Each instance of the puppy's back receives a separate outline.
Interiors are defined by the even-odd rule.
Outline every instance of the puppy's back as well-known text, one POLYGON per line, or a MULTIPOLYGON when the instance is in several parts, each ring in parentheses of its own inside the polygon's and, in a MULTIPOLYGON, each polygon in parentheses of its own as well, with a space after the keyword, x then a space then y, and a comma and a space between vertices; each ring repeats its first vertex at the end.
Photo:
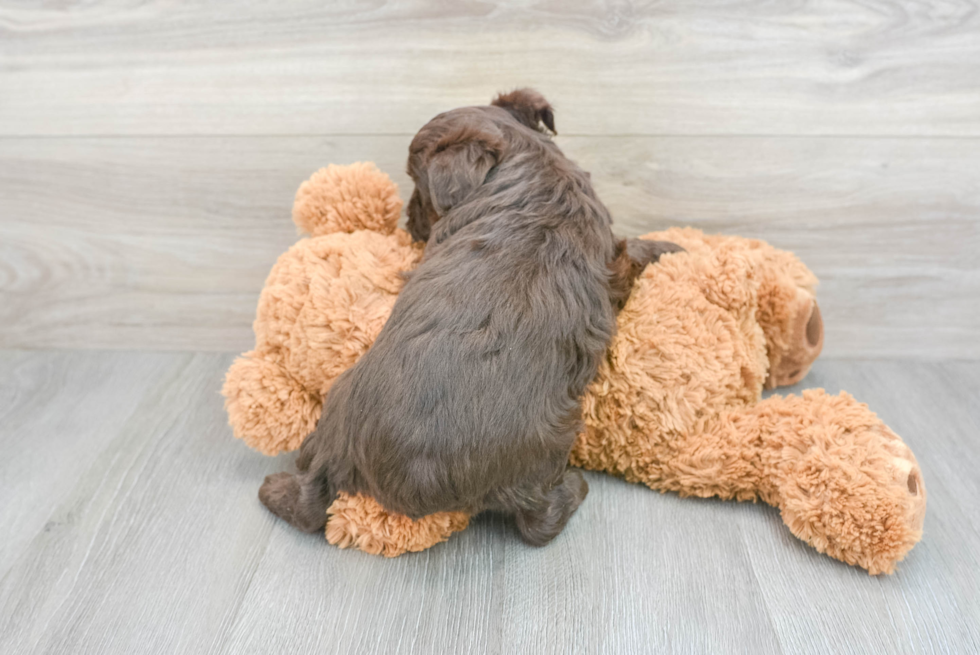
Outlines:
POLYGON ((494 492, 561 470, 579 424, 578 404, 615 327, 604 266, 613 249, 607 214, 591 194, 584 174, 549 148, 501 162, 497 173, 478 194, 444 218, 463 218, 452 235, 434 231, 435 245, 405 286, 381 335, 345 380, 346 413, 357 412, 360 420, 343 431, 356 464, 360 489, 377 497, 387 508, 416 517, 436 511, 480 508, 494 492))

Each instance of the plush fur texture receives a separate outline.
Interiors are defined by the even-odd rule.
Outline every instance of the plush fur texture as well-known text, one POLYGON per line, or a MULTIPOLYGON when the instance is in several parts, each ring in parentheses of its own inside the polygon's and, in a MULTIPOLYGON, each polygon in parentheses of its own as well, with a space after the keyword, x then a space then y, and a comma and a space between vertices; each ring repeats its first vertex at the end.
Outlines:
POLYGON ((409 552, 418 552, 446 540, 452 533, 465 529, 469 522, 469 514, 462 512, 442 512, 414 520, 400 514, 387 512, 373 497, 361 495, 350 496, 342 491, 327 511, 329 518, 326 528, 326 537, 328 542, 342 548, 354 547, 368 553, 393 557, 409 552))
POLYGON ((393 182, 371 163, 342 167, 330 166, 317 172, 298 190, 293 214, 298 230, 313 237, 301 240, 280 257, 267 278, 255 319, 256 349, 243 354, 233 365, 223 391, 236 436, 266 455, 296 449, 317 424, 324 396, 338 376, 356 363, 377 338, 404 283, 400 273, 415 268, 423 250, 412 245, 410 235, 396 227, 402 205, 393 182))
POLYGON ((585 430, 572 450, 571 463, 686 496, 763 501, 779 508, 790 530, 820 551, 873 573, 890 572, 920 538, 926 499, 920 471, 911 451, 866 407, 845 393, 833 397, 822 390, 807 390, 802 397, 773 396, 760 402, 764 382, 769 386, 795 382, 808 371, 823 339, 810 322, 819 319, 813 293, 816 279, 796 257, 755 240, 705 235, 692 229, 673 229, 650 236, 678 242, 689 252, 671 256, 645 271, 619 319, 619 331, 585 402, 585 430), (773 381, 769 374, 784 361, 794 361, 790 376, 773 381))
MULTIPOLYGON (((921 537, 927 491, 914 455, 868 408, 845 393, 833 396, 816 389, 798 396, 761 398, 762 387, 790 383, 806 374, 822 343, 822 325, 814 298, 815 276, 795 257, 756 240, 706 235, 691 229, 676 229, 650 236, 680 243, 688 252, 668 256, 644 271, 618 319, 618 332, 584 400, 585 427, 572 450, 571 463, 684 495, 767 502, 778 507, 790 531, 820 551, 873 573, 889 573, 921 537)), ((410 269, 420 254, 392 221, 390 233, 363 240, 359 249, 319 248, 340 254, 320 260, 292 249, 281 257, 269 279, 287 279, 286 269, 295 271, 297 286, 271 285, 264 290, 256 326, 257 349, 229 369, 225 388, 229 417, 237 436, 268 454, 294 449, 305 435, 300 426, 320 409, 315 390, 329 388, 333 376, 370 343, 400 284, 396 261, 410 269), (279 333, 294 335, 288 343, 299 346, 315 338, 334 345, 336 356, 316 380, 300 381, 300 358, 291 358, 279 333), (266 295, 276 295, 292 310, 273 322, 280 327, 268 333, 266 295), (311 326, 302 308, 313 303, 326 309, 311 326), (255 378, 290 382, 285 386, 242 385, 255 378), (377 269, 389 282, 372 276, 367 262, 388 262, 377 269), (350 336, 358 344, 346 350, 336 347, 350 336), (350 306, 374 307, 372 311, 350 314, 350 306)), ((389 515, 371 498, 342 496, 334 505, 326 533, 330 542, 391 556, 437 543, 465 526, 464 516, 439 514, 416 520, 389 515)), ((306 240, 348 243, 352 235, 337 233, 306 240)))

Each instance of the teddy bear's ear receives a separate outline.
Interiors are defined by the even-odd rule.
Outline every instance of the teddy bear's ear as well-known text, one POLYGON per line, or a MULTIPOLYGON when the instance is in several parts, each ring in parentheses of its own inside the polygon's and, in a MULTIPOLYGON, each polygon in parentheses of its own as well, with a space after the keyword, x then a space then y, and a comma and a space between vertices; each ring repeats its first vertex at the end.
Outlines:
POLYGON ((402 202, 398 195, 397 187, 387 175, 370 162, 361 162, 345 166, 331 165, 316 172, 298 188, 293 209, 293 219, 300 233, 315 236, 338 232, 350 233, 359 230, 373 230, 388 234, 393 232, 400 217, 402 202))

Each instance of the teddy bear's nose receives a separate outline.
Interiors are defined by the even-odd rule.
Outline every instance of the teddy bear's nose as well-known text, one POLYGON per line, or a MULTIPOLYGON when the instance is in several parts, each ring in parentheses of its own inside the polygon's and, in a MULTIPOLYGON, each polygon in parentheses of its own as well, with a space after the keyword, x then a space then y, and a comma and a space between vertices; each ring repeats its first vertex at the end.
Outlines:
POLYGON ((812 308, 812 312, 806 327, 806 339, 811 347, 816 347, 821 340, 823 335, 823 325, 820 311, 818 303, 814 300, 812 308))

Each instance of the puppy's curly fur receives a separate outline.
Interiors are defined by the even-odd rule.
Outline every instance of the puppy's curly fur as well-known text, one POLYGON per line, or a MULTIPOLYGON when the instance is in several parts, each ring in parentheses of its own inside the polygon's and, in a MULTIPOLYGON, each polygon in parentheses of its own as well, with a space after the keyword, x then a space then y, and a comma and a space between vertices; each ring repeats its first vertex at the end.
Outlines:
POLYGON ((371 349, 335 382, 326 397, 320 422, 303 443, 297 462, 298 473, 269 476, 259 495, 268 508, 303 531, 323 529, 327 508, 339 491, 372 495, 388 510, 416 518, 436 512, 494 510, 513 515, 525 541, 540 546, 557 536, 589 490, 579 470, 567 468, 569 452, 581 427, 581 399, 614 332, 616 312, 628 296, 632 281, 647 262, 677 248, 667 244, 629 246, 612 235, 610 214, 594 194, 588 175, 565 157, 540 126, 554 132, 553 109, 538 92, 521 90, 500 97, 490 106, 460 108, 439 115, 422 128, 411 144, 408 169, 416 185, 409 207, 409 229, 415 239, 427 242, 424 260, 408 279, 386 324, 371 349))

